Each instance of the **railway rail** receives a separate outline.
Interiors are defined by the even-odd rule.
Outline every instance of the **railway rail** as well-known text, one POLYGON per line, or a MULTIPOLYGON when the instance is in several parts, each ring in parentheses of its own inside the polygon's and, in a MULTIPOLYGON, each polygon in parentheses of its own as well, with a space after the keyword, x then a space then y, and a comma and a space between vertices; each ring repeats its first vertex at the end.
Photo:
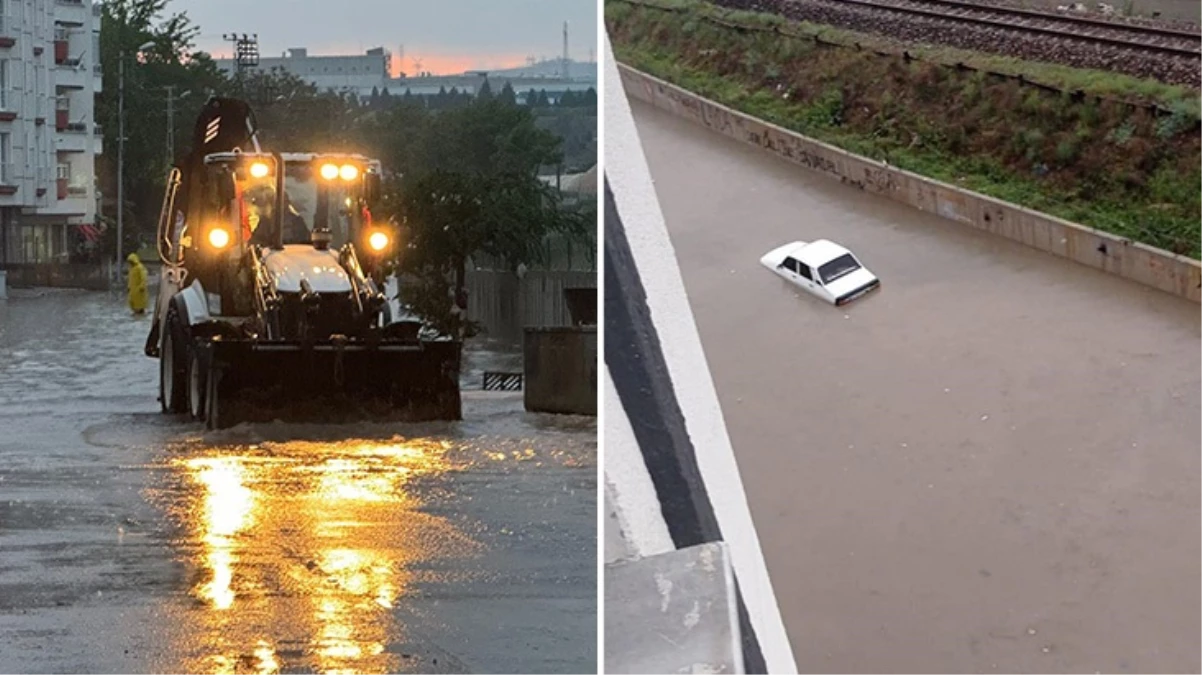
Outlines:
POLYGON ((970 50, 997 53, 1022 59, 1117 72, 1198 88, 1202 79, 1202 34, 1174 27, 1139 24, 1071 13, 1050 12, 956 0, 711 0, 716 4, 728 8, 777 14, 790 19, 832 25, 909 42, 947 45, 970 50))
POLYGON ((1202 34, 1176 29, 1126 23, 1064 13, 1054 13, 1011 7, 986 5, 958 0, 836 0, 845 3, 889 11, 1019 31, 1155 53, 1197 58, 1202 54, 1202 34))

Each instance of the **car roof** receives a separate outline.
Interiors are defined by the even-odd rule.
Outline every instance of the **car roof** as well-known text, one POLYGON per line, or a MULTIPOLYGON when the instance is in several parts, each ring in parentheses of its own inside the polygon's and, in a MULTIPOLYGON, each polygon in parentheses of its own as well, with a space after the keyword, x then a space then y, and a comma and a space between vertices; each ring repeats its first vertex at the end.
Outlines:
POLYGON ((819 239, 790 250, 788 254, 810 267, 819 267, 851 251, 829 240, 819 239))

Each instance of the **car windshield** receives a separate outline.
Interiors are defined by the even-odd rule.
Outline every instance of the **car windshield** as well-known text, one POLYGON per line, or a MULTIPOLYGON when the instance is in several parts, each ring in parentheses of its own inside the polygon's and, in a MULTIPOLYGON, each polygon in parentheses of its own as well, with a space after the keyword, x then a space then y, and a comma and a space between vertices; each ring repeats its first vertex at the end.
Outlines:
POLYGON ((851 273, 861 268, 859 264, 851 254, 847 253, 821 266, 818 271, 823 284, 828 284, 839 278, 851 273))

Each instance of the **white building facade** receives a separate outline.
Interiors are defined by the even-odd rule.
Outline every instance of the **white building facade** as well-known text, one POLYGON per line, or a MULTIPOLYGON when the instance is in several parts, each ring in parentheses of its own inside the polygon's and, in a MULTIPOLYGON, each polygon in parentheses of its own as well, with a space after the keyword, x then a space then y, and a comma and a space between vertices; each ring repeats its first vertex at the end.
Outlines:
MULTIPOLYGON (((360 55, 309 56, 306 48, 291 48, 280 57, 260 57, 257 69, 265 71, 280 69, 296 76, 316 86, 319 91, 330 91, 341 92, 366 90, 370 92, 373 87, 382 88, 388 80, 391 67, 391 54, 383 48, 371 49, 360 55)), ((237 67, 234 59, 214 59, 217 66, 227 74, 232 75, 237 67)))
POLYGON ((95 160, 103 144, 94 120, 95 95, 101 90, 99 55, 100 6, 89 0, 0 0, 0 262, 7 264, 67 262, 82 231, 95 234, 96 200, 95 160))

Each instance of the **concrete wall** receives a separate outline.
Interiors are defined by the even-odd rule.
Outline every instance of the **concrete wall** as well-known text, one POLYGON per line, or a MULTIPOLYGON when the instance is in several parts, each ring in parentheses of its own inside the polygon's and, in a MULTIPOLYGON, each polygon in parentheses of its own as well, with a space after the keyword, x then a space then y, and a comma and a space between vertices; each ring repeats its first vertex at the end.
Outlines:
POLYGON ((785 159, 872 192, 952 220, 1196 302, 1202 301, 1202 264, 1190 258, 1171 253, 892 167, 814 140, 731 109, 619 63, 620 75, 626 94, 745 143, 759 147, 785 159))
POLYGON ((571 317, 564 293, 566 288, 597 287, 597 272, 557 271, 530 271, 520 278, 514 273, 486 270, 469 270, 466 279, 469 296, 468 317, 482 325, 488 337, 516 345, 522 339, 525 326, 566 326, 571 324, 571 317))
POLYGON ((525 407, 527 411, 585 415, 597 415, 597 334, 595 325, 586 327, 530 328, 525 329, 524 356, 524 389, 525 407))
POLYGON ((91 290, 108 290, 111 285, 110 273, 111 265, 106 261, 101 264, 59 264, 55 263, 37 264, 10 264, 6 266, 8 286, 15 288, 20 287, 52 287, 75 288, 91 290))

